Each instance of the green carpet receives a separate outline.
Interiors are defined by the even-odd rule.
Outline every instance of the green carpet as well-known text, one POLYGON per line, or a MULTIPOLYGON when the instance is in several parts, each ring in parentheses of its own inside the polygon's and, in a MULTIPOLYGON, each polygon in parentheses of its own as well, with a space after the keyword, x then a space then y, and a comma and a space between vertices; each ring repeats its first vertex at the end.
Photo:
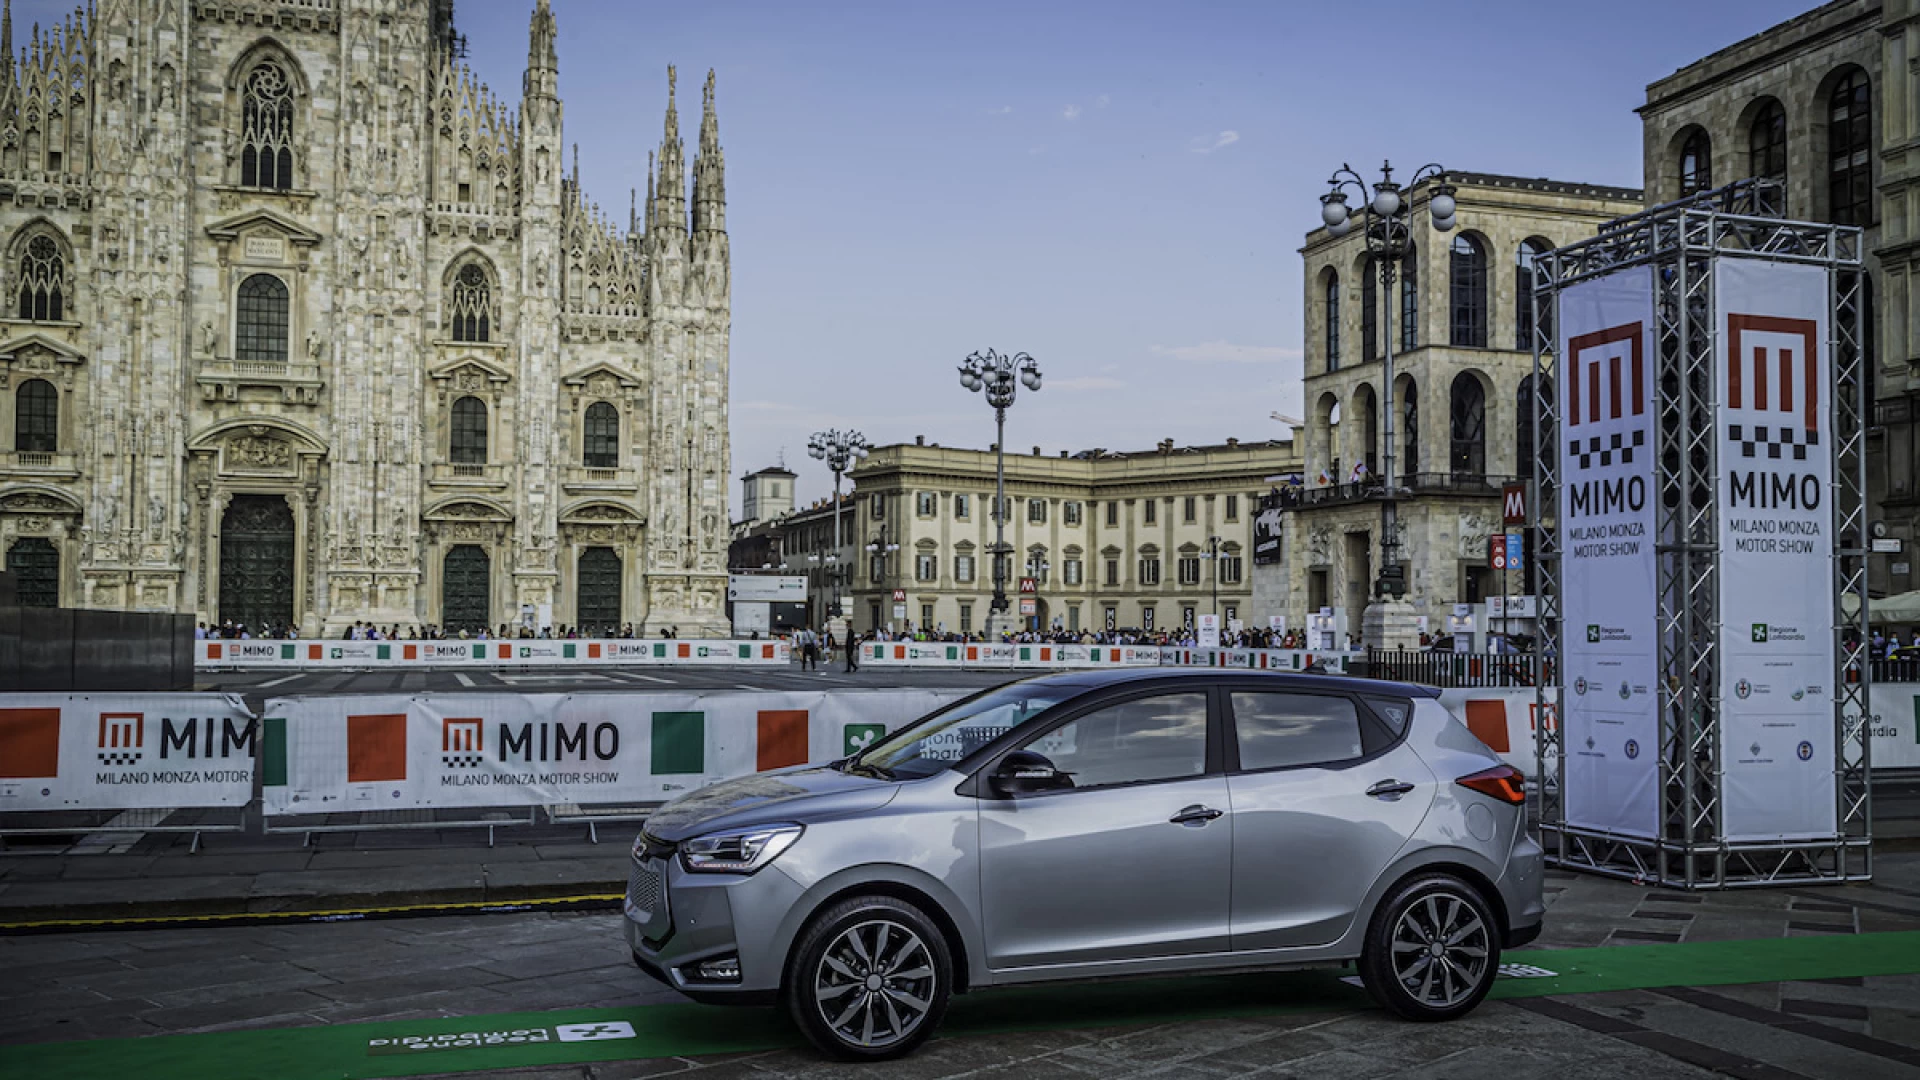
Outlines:
MULTIPOLYGON (((225 1080, 341 1080, 761 1050, 801 1045, 800 1038, 778 1011, 672 1004, 639 1008, 568 1010, 426 1020, 24 1045, 0 1048, 0 1077, 73 1080, 225 1080), (424 1050, 407 1048, 400 1040, 464 1035, 541 1041, 424 1050), (606 1025, 630 1024, 634 1037, 575 1042, 558 1041, 564 1025, 606 1025)), ((1514 952, 1502 960, 1552 970, 1554 977, 1501 978, 1490 996, 1502 999, 1676 986, 1708 986, 1846 977, 1920 973, 1920 931, 1847 936, 1514 952)), ((948 1038, 1008 1031, 1096 1027, 1363 1006, 1367 996, 1329 971, 1120 981, 986 992, 956 999, 940 1034, 948 1038)))

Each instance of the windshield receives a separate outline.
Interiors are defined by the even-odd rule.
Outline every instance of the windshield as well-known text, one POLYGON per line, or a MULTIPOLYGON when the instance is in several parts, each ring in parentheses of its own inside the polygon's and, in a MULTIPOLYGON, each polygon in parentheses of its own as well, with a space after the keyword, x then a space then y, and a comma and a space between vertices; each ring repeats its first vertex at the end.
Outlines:
POLYGON ((856 768, 872 768, 890 777, 913 778, 932 776, 1074 693, 1074 688, 1015 683, 954 704, 897 732, 862 753, 850 763, 856 768))

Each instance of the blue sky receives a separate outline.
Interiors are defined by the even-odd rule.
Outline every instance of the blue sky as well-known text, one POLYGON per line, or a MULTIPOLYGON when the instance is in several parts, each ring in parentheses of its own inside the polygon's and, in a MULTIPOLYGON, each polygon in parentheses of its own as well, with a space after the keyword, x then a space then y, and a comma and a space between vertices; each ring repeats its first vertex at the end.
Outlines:
MULTIPOLYGON (((772 463, 783 448, 805 498, 826 494, 831 478, 804 454, 808 433, 831 426, 860 428, 875 444, 914 438, 983 448, 993 439, 990 410, 958 385, 954 367, 973 349, 1027 350, 1041 361, 1048 383, 1010 412, 1008 446, 1021 449, 1145 448, 1167 436, 1183 443, 1276 437, 1271 411, 1300 414, 1300 245, 1331 169, 1441 161, 1453 168, 1635 186, 1641 181, 1639 105, 1647 81, 1810 8, 1810 0, 1615 0, 1605 5, 1549 0, 1311 2, 878 2, 556 0, 567 139, 578 142, 584 186, 605 207, 621 216, 660 136, 668 62, 679 64, 689 163, 704 72, 716 68, 734 265, 732 364, 733 476, 772 463)), ((481 79, 517 97, 532 0, 457 0, 457 19, 481 79)), ((16 2, 16 43, 30 22, 71 5, 16 2)))

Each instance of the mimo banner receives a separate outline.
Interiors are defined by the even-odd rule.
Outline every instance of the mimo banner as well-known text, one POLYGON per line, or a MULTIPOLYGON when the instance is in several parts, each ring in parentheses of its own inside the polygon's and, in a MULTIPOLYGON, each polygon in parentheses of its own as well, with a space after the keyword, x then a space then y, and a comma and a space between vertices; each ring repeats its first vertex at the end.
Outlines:
POLYGON ((790 661, 789 645, 783 641, 625 639, 441 641, 365 641, 316 639, 293 641, 265 640, 196 640, 196 666, 212 668, 239 667, 432 667, 443 666, 508 667, 518 666, 781 665, 790 661))
POLYGON ((258 725, 239 698, 219 694, 116 693, 95 695, 13 694, 0 698, 0 813, 22 811, 225 807, 244 806, 250 799, 258 725))
POLYGON ((262 723, 264 810, 270 816, 442 807, 488 807, 661 801, 729 777, 845 756, 972 690, 876 690, 876 691, 524 694, 302 697, 269 700, 262 723))

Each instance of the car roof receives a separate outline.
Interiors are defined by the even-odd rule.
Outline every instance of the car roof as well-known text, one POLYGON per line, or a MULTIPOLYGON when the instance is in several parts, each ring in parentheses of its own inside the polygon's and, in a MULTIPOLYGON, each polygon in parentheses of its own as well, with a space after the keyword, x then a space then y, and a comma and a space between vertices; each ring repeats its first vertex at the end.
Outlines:
POLYGON ((1164 667, 1135 667, 1091 670, 1083 669, 1037 676, 1023 681, 1030 684, 1088 689, 1156 680, 1179 682, 1213 683, 1229 680, 1241 681, 1249 679, 1271 681, 1278 687, 1377 695, 1437 698, 1440 692, 1436 688, 1409 683, 1333 675, 1226 668, 1164 667))

